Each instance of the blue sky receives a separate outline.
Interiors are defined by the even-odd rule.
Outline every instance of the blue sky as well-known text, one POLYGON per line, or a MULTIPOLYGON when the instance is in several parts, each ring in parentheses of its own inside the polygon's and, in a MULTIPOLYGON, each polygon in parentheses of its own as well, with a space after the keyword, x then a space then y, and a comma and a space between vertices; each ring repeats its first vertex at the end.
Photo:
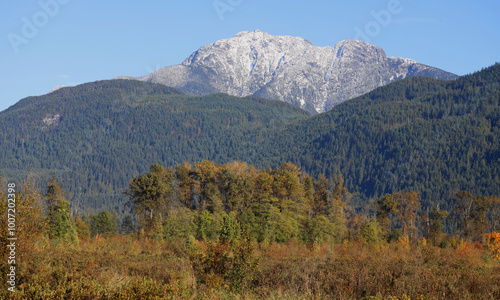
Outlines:
POLYGON ((74 85, 86 82, 112 78, 120 75, 143 76, 157 68, 180 63, 194 51, 203 45, 234 36, 237 32, 258 29, 274 35, 300 36, 319 46, 331 46, 344 39, 361 39, 383 48, 387 55, 409 58, 461 75, 471 73, 500 61, 500 2, 496 0, 481 1, 373 0, 345 1, 326 1, 198 0, 182 1, 74 0, 0 1, 0 110, 4 110, 24 97, 45 94, 57 85, 74 85))

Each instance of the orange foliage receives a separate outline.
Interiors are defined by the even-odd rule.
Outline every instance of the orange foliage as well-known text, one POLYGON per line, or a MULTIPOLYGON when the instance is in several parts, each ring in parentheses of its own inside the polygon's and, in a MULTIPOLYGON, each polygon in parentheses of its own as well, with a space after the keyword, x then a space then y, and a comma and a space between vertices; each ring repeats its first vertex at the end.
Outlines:
POLYGON ((493 252, 493 256, 499 259, 500 259, 500 233, 498 232, 494 232, 490 234, 486 234, 486 237, 490 239, 488 241, 488 246, 492 251, 493 252))

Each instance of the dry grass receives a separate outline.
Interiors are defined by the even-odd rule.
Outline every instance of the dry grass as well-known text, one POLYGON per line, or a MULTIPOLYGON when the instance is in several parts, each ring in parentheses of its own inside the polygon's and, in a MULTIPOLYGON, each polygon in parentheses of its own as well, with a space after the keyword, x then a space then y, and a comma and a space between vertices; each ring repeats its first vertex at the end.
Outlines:
MULTIPOLYGON (((455 248, 443 249, 429 245, 411 246, 404 242, 382 245, 369 245, 356 241, 333 245, 307 245, 298 243, 257 245, 254 255, 260 257, 258 266, 251 282, 241 291, 235 292, 228 280, 215 286, 205 284, 194 269, 189 250, 183 240, 159 242, 131 237, 115 236, 81 241, 79 247, 58 244, 43 238, 33 243, 33 248, 23 256, 19 266, 17 289, 14 295, 7 291, 3 282, 0 298, 25 299, 249 299, 393 299, 500 299, 500 260, 494 258, 479 244, 461 243, 455 248)), ((203 244, 197 249, 204 249, 203 244)))

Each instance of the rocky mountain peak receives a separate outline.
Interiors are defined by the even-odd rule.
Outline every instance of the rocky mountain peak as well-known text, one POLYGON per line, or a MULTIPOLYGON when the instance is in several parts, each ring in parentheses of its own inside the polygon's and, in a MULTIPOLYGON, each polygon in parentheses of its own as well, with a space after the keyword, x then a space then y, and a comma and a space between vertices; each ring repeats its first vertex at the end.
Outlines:
POLYGON ((314 113, 327 111, 337 104, 370 91, 378 87, 406 77, 422 75, 442 79, 456 79, 456 75, 408 59, 387 57, 383 49, 362 41, 348 40, 341 41, 330 47, 318 47, 303 38, 288 36, 275 36, 259 30, 240 32, 231 38, 220 40, 202 47, 193 53, 179 65, 162 68, 140 79, 172 86, 187 93, 199 95, 217 92, 221 92, 236 96, 254 95, 289 102, 314 113))

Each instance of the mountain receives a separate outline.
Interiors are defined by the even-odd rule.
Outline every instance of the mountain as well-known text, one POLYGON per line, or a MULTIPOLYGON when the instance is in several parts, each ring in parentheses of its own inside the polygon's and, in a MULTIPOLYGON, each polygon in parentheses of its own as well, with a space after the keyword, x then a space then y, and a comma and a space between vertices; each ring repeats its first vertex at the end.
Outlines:
POLYGON ((89 212, 107 209, 117 210, 124 204, 125 198, 120 192, 126 189, 130 179, 148 170, 151 164, 159 162, 170 166, 185 161, 194 162, 208 159, 219 162, 232 161, 242 150, 241 145, 245 145, 250 138, 263 129, 273 134, 282 123, 309 117, 307 112, 287 103, 254 97, 239 98, 221 94, 205 96, 190 96, 174 89, 158 84, 129 80, 111 80, 83 84, 75 87, 65 87, 42 96, 25 98, 0 114, 0 177, 18 181, 28 178, 37 181, 39 186, 43 187, 51 172, 57 175, 73 204, 73 209, 89 212))
POLYGON ((477 195, 500 195, 500 63, 479 72, 449 82, 425 77, 406 78, 376 89, 369 93, 337 105, 328 112, 311 116, 306 111, 285 102, 261 99, 253 96, 242 98, 220 94, 204 96, 189 96, 177 90, 159 84, 130 80, 109 80, 62 88, 43 96, 25 98, 0 114, 0 176, 10 180, 35 179, 42 187, 53 171, 61 180, 63 188, 67 190, 74 209, 89 213, 109 208, 123 213, 125 198, 120 192, 126 188, 130 179, 146 172, 153 162, 172 167, 184 161, 192 163, 206 158, 220 164, 236 160, 245 161, 259 168, 275 168, 288 161, 300 166, 303 171, 313 176, 342 174, 347 188, 356 195, 351 204, 357 207, 365 206, 368 199, 396 191, 414 191, 418 193, 425 208, 440 203, 443 210, 456 191, 467 190, 477 195))
POLYGON ((273 36, 267 33, 256 30, 251 32, 241 32, 231 38, 218 41, 212 44, 203 46, 192 54, 180 64, 159 69, 139 80, 164 84, 178 89, 188 94, 199 95, 221 92, 236 96, 244 96, 253 95, 288 102, 314 113, 320 113, 329 110, 335 105, 397 80, 415 76, 426 76, 439 79, 457 79, 456 75, 408 59, 387 57, 384 51, 380 48, 361 41, 344 40, 331 47, 317 47, 303 38, 287 36, 273 36))
POLYGON ((259 146, 259 151, 272 158, 266 164, 277 165, 283 162, 291 162, 298 165, 311 174, 343 174, 349 190, 361 196, 358 206, 364 206, 367 199, 398 191, 415 191, 419 193, 424 207, 440 204, 442 209, 448 209, 449 202, 459 190, 469 191, 476 195, 500 195, 500 63, 476 73, 461 77, 455 81, 444 81, 423 77, 408 78, 388 85, 334 107, 331 111, 297 122, 259 146))

